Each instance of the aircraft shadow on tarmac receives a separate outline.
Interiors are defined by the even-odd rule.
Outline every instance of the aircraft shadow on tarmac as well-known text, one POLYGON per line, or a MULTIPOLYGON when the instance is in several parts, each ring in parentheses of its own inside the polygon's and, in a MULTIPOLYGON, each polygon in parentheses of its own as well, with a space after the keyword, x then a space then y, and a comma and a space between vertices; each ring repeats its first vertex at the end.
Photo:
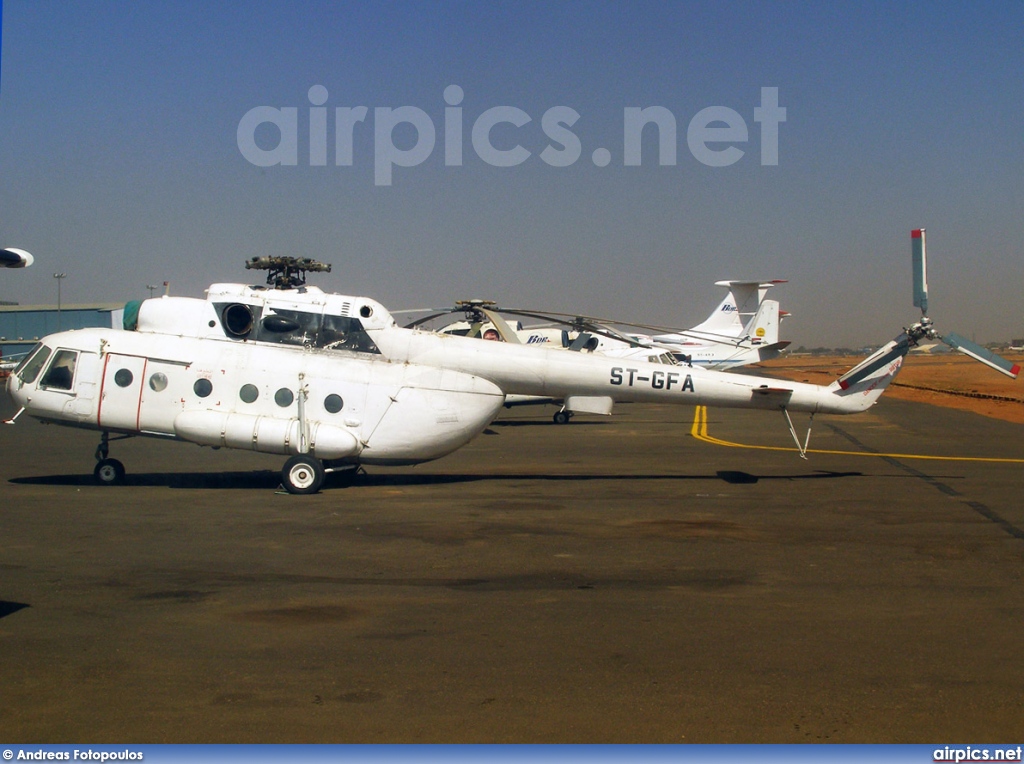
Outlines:
MULTIPOLYGON (((712 474, 545 474, 523 473, 481 474, 362 474, 354 476, 342 473, 329 473, 323 488, 371 487, 440 485, 504 480, 562 482, 607 481, 707 481, 720 480, 730 484, 755 484, 761 481, 834 479, 865 476, 861 471, 845 472, 817 470, 812 473, 775 475, 755 475, 747 472, 722 470, 712 474)), ((266 470, 242 472, 157 472, 127 474, 122 487, 164 487, 182 489, 273 489, 281 486, 280 472, 266 470)), ((76 475, 56 475, 13 478, 8 482, 18 485, 94 487, 99 488, 91 475, 80 474, 76 475)), ((105 489, 116 491, 116 486, 105 489)))
MULTIPOLYGON (((556 425, 549 419, 513 419, 493 421, 483 433, 494 435, 498 433, 489 428, 540 427, 565 427, 565 425, 556 425)), ((607 425, 608 421, 596 420, 588 420, 578 421, 574 420, 571 424, 572 428, 607 425)), ((682 423, 689 427, 689 422, 682 423)))
POLYGON ((25 608, 31 607, 27 604, 9 601, 0 600, 0 619, 13 614, 25 608))

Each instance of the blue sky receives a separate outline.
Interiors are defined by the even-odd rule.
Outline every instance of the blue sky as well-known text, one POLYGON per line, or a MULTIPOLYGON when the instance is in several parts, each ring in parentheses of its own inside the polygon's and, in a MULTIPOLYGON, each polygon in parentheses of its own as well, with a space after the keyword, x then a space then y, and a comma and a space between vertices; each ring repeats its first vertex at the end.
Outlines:
MULTIPOLYGON (((775 294, 792 314, 782 333, 798 345, 858 345, 886 340, 915 318, 910 291, 910 229, 928 228, 932 316, 939 326, 985 342, 1024 336, 1024 45, 1024 3, 725 2, 645 3, 306 2, 4 2, 0 107, 0 245, 26 248, 38 258, 32 269, 0 273, 0 297, 28 304, 56 302, 55 271, 63 271, 65 302, 121 301, 147 295, 146 285, 170 280, 172 293, 199 296, 210 282, 250 280, 241 263, 255 254, 297 254, 332 262, 333 272, 315 282, 330 290, 372 296, 395 310, 482 296, 510 305, 685 326, 701 320, 721 296, 713 281, 729 278, 787 278, 775 294), (391 186, 375 184, 377 109, 416 106, 437 130, 433 151, 415 167, 393 167, 391 186), (240 151, 237 127, 245 114, 257 107, 297 108, 298 164, 257 167, 240 151), (709 167, 687 145, 688 124, 700 111, 717 105, 740 115, 749 139, 712 145, 744 152, 728 167, 709 167), (641 166, 624 166, 624 110, 654 105, 670 111, 677 123, 676 163, 660 166, 656 126, 644 128, 641 166), (471 131, 481 114, 500 106, 522 109, 532 121, 494 126, 489 139, 497 150, 522 146, 530 155, 519 165, 496 168, 475 151, 471 131), (582 151, 569 166, 553 167, 540 158, 544 148, 563 149, 541 126, 545 111, 568 106, 581 116, 570 128, 582 151), (779 125, 777 165, 761 165, 761 126, 753 119, 764 88, 776 88, 787 120, 779 125), (462 87, 463 166, 445 165, 445 87, 462 87), (310 87, 327 89, 327 166, 309 165, 310 87), (369 111, 353 132, 351 167, 334 164, 335 108, 359 106, 369 111), (611 156, 606 167, 591 159, 599 147, 611 156)), ((397 150, 410 149, 422 135, 402 124, 388 137, 397 150)), ((277 129, 263 124, 253 138, 263 151, 276 146, 277 129)))

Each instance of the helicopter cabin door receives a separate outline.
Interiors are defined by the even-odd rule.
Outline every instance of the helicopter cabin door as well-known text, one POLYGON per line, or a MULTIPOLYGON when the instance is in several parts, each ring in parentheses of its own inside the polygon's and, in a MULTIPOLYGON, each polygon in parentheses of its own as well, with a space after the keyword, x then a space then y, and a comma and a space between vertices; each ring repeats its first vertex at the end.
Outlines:
POLYGON ((98 423, 100 427, 122 430, 137 430, 139 426, 139 416, 143 381, 145 374, 147 359, 143 357, 108 353, 104 359, 103 372, 98 409, 98 423))

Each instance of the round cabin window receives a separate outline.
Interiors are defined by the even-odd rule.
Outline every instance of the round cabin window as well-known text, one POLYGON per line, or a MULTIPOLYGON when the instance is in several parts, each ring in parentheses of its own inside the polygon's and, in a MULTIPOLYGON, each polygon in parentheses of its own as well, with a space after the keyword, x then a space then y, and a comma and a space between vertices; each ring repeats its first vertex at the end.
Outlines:
POLYGON ((212 393, 213 387, 212 383, 209 379, 203 378, 199 378, 194 384, 193 388, 196 395, 201 398, 207 397, 212 393))

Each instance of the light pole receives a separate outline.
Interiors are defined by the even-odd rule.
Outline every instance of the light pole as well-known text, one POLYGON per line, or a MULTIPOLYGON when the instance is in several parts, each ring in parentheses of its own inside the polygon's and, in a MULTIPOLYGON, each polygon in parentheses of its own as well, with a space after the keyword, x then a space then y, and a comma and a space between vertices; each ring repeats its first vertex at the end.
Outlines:
POLYGON ((158 288, 158 286, 154 285, 147 285, 146 287, 149 291, 149 297, 152 298, 154 290, 158 288))
POLYGON ((59 332, 61 329, 61 283, 64 278, 68 275, 65 272, 53 273, 53 277, 57 280, 58 288, 57 315, 57 328, 59 332))

